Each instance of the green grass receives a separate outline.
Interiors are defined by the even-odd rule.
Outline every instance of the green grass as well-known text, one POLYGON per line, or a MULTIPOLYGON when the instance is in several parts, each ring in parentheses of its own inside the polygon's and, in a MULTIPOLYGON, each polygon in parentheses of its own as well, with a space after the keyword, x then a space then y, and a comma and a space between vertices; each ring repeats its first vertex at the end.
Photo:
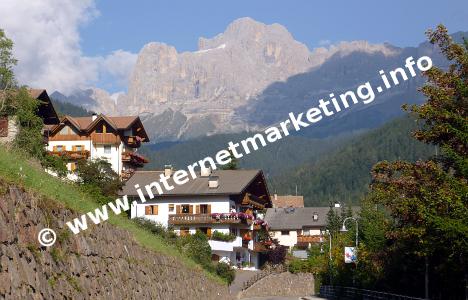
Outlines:
MULTIPOLYGON (((17 185, 31 193, 57 202, 72 210, 81 214, 95 210, 99 205, 89 196, 72 184, 63 181, 44 172, 38 163, 19 152, 8 149, 0 144, 0 178, 9 183, 17 185)), ((160 237, 145 230, 123 215, 116 216, 111 213, 107 222, 119 228, 129 231, 131 234, 140 245, 150 250, 166 255, 175 257, 187 267, 202 272, 211 279, 219 283, 226 284, 223 280, 217 276, 204 270, 202 267, 189 258, 183 255, 174 247, 165 243, 160 237)), ((101 226, 99 225, 93 225, 86 231, 93 230, 93 226, 101 226)))

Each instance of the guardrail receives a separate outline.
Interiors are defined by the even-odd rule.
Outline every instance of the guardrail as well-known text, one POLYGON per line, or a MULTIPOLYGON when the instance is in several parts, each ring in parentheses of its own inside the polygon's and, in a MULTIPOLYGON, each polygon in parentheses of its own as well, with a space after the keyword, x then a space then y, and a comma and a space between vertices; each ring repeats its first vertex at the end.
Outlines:
POLYGON ((266 270, 263 270, 248 280, 243 283, 242 291, 246 290, 247 289, 253 285, 253 284, 269 275, 274 274, 281 273, 287 271, 286 267, 282 265, 280 265, 274 268, 270 268, 266 270))
POLYGON ((354 300, 411 300, 425 300, 422 298, 408 296, 389 293, 375 291, 355 288, 351 287, 331 286, 324 285, 320 287, 320 297, 323 297, 327 299, 354 300))

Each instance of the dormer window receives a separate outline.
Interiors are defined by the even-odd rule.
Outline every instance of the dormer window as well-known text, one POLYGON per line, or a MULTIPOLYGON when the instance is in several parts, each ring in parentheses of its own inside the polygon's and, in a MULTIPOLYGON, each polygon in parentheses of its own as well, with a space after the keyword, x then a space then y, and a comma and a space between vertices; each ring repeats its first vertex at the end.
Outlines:
POLYGON ((316 222, 318 221, 318 217, 319 218, 317 213, 315 211, 313 214, 313 221, 316 222))

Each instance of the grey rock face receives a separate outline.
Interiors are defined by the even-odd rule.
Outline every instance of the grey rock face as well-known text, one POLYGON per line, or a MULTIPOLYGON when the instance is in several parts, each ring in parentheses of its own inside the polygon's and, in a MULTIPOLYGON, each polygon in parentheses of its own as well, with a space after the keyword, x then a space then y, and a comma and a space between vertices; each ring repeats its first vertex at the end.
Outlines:
MULTIPOLYGON (((147 128, 154 140, 169 139, 182 139, 217 133, 234 132, 259 129, 264 122, 251 122, 256 117, 249 114, 249 107, 261 97, 262 93, 273 83, 282 82, 295 75, 316 70, 332 57, 344 57, 357 51, 372 54, 379 53, 386 57, 397 55, 400 50, 387 45, 373 45, 363 41, 345 42, 326 48, 318 48, 311 52, 305 45, 295 40, 284 26, 277 24, 267 25, 248 18, 241 18, 231 23, 224 32, 212 38, 199 38, 198 51, 179 53, 174 47, 161 43, 152 42, 144 46, 140 52, 129 83, 128 93, 119 96, 115 106, 110 96, 98 91, 93 91, 94 107, 86 107, 98 112, 118 114, 145 114, 147 128)), ((282 95, 286 98, 290 95, 282 95)))

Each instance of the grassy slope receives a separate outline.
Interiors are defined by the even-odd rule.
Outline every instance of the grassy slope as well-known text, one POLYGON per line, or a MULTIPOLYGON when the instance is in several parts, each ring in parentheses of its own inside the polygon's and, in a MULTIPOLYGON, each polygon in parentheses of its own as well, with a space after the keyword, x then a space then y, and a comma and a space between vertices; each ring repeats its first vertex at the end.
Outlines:
MULTIPOLYGON (((85 213, 89 211, 94 211, 99 205, 94 202, 90 196, 83 193, 72 184, 64 182, 44 172, 38 165, 31 161, 25 156, 8 150, 4 146, 0 146, 0 177, 10 183, 18 185, 35 194, 61 203, 72 210, 81 213, 85 213)), ((125 216, 116 216, 111 213, 108 222, 118 227, 129 231, 134 237, 137 242, 148 249, 166 255, 175 256, 188 267, 202 271, 201 267, 189 258, 180 254, 178 250, 171 246, 166 244, 161 238, 139 227, 125 216)), ((224 283, 221 279, 212 274, 205 272, 207 276, 220 283, 224 283)), ((91 226, 88 230, 92 230, 91 226)))

